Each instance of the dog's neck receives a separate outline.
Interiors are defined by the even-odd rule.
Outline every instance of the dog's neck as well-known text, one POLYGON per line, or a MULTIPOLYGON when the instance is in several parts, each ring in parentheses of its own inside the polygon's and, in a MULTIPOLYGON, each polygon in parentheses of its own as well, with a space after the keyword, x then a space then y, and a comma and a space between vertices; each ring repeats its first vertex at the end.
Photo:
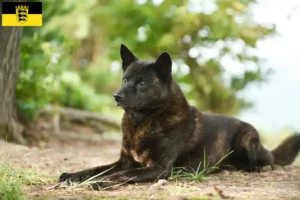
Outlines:
POLYGON ((138 111, 131 109, 127 109, 126 108, 125 113, 133 124, 134 126, 138 126, 140 124, 144 121, 146 120, 146 118, 156 111, 152 110, 144 111, 138 111))

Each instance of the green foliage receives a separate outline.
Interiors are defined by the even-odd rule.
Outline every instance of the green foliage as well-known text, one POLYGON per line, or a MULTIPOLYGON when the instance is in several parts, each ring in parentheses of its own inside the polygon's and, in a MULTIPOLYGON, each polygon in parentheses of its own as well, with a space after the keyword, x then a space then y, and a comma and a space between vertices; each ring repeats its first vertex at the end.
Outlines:
MULTIPOLYGON (((74 42, 68 39, 59 31, 58 27, 48 27, 50 16, 54 13, 50 11, 58 5, 59 1, 56 1, 52 3, 44 2, 43 19, 43 23, 46 28, 37 27, 23 28, 23 36, 21 42, 21 57, 19 77, 16 89, 16 95, 19 111, 31 119, 35 118, 37 110, 49 102, 52 97, 48 95, 52 89, 53 83, 59 78, 60 74, 66 67, 70 65, 70 59, 68 56, 70 50, 74 44, 74 42)), ((56 9, 56 14, 58 14, 59 9, 56 9)))
MULTIPOLYGON (((185 91, 190 101, 195 103, 199 108, 208 111, 230 114, 235 114, 242 109, 250 107, 250 103, 238 96, 239 92, 245 89, 249 84, 264 81, 267 76, 268 70, 260 67, 260 58, 249 52, 256 47, 258 41, 275 32, 274 27, 255 24, 251 19, 249 12, 249 5, 256 2, 252 0, 241 1, 237 0, 218 0, 215 5, 216 9, 205 10, 207 1, 177 1, 165 0, 157 6, 151 1, 146 1, 142 3, 132 0, 106 1, 96 2, 90 7, 91 11, 89 16, 91 27, 99 27, 100 34, 108 38, 109 55, 112 60, 119 60, 119 48, 121 41, 129 46, 142 59, 156 58, 162 51, 168 51, 179 69, 175 76, 180 82, 191 86, 190 91, 185 91), (230 74, 225 70, 231 63, 225 63, 226 59, 233 60, 237 65, 238 74, 230 74), (205 51, 212 50, 216 52, 210 59, 205 51), (244 65, 249 64, 254 65, 253 69, 247 69, 244 65), (187 65, 190 73, 181 73, 187 65), (232 47, 237 44, 241 50, 236 50, 232 47), (192 9, 196 7, 200 8, 198 10, 192 9)), ((92 32, 86 37, 92 37, 92 32)))
POLYGON ((65 58, 62 57, 63 51, 60 47, 53 43, 47 42, 43 40, 37 32, 32 36, 23 35, 22 43, 21 52, 22 50, 21 58, 22 62, 20 68, 19 80, 16 89, 16 95, 20 111, 28 114, 30 118, 34 118, 35 114, 35 110, 43 106, 50 98, 48 94, 52 87, 50 87, 58 76, 65 65, 65 58))
POLYGON ((51 103, 94 111, 103 112, 114 108, 111 96, 119 87, 121 74, 119 51, 120 43, 124 43, 142 59, 155 59, 162 51, 168 51, 171 55, 174 62, 174 74, 187 96, 190 103, 203 110, 232 115, 236 114, 243 109, 249 108, 252 104, 239 95, 249 84, 258 83, 265 81, 269 73, 268 69, 260 66, 260 58, 253 53, 259 41, 275 32, 275 27, 258 24, 252 21, 249 7, 255 0, 232 0, 200 1, 178 1, 164 0, 158 6, 151 1, 122 0, 102 1, 89 0, 85 1, 63 1, 55 0, 43 2, 43 27, 29 28, 24 28, 24 35, 22 39, 20 77, 17 87, 17 96, 19 109, 32 117, 36 116, 35 111, 46 104, 51 103), (65 76, 71 72, 73 77, 80 75, 76 84, 65 81, 65 76), (113 61, 114 67, 110 67, 113 61))
POLYGON ((81 77, 76 72, 68 71, 64 71, 59 79, 51 86, 52 90, 50 93, 51 98, 50 103, 58 105, 62 105, 67 107, 71 107, 79 109, 92 111, 103 112, 103 105, 108 105, 112 106, 113 102, 111 97, 105 94, 101 94, 97 93, 94 89, 86 83, 82 81, 81 77))

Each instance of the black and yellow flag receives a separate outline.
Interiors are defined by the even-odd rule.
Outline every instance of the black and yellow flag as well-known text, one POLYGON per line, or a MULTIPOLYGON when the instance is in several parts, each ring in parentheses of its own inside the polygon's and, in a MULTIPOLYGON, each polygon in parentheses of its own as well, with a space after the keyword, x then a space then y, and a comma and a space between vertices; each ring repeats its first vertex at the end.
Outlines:
POLYGON ((2 26, 42 26, 42 2, 2 2, 2 26))

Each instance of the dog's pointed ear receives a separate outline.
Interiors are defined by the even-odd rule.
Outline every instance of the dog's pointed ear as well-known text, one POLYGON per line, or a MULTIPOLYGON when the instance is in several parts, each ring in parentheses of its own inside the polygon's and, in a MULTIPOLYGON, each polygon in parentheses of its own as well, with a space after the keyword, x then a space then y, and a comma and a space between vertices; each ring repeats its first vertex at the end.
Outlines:
POLYGON ((155 63, 155 65, 156 69, 160 76, 163 80, 169 80, 172 76, 172 61, 171 57, 167 52, 163 52, 157 59, 155 63))
POLYGON ((123 44, 121 44, 120 51, 120 53, 122 61, 122 67, 123 71, 125 71, 129 65, 133 62, 138 60, 138 58, 123 44))

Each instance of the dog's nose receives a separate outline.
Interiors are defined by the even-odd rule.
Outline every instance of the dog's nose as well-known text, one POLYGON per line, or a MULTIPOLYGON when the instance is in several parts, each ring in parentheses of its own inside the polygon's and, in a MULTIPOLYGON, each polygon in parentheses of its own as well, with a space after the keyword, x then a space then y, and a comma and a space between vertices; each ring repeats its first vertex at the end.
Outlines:
POLYGON ((116 101, 118 102, 122 101, 123 97, 120 95, 116 93, 116 94, 113 95, 116 101))

